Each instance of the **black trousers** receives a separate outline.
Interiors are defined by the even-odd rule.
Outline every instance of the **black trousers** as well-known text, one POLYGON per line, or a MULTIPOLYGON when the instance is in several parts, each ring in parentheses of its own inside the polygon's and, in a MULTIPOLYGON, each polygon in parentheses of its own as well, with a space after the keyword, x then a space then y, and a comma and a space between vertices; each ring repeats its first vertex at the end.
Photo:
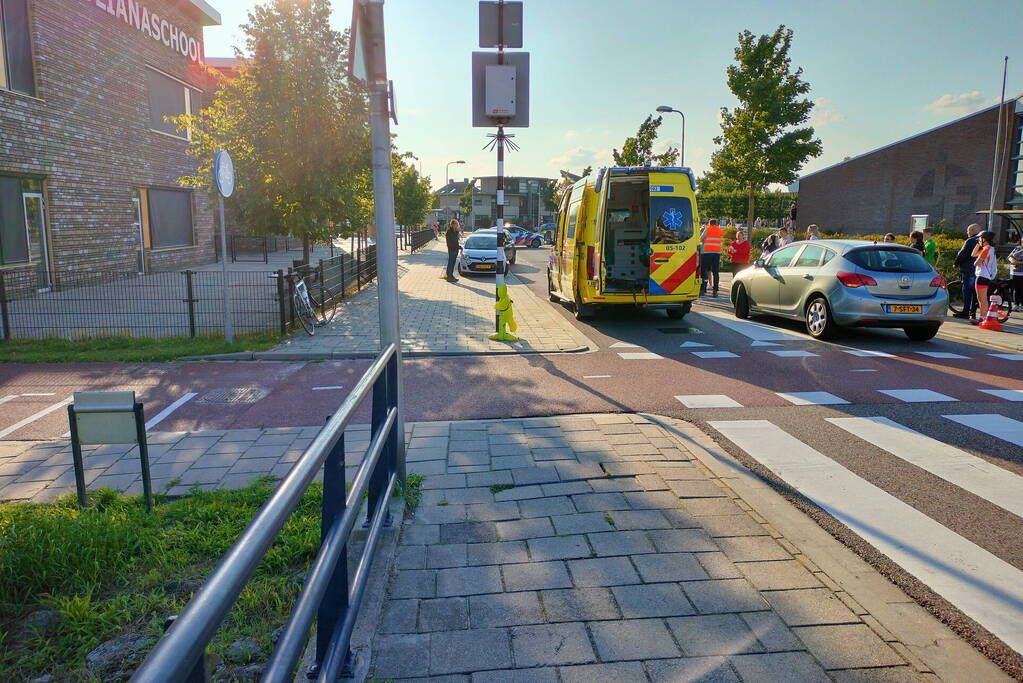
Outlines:
POLYGON ((703 253, 701 257, 701 275, 703 283, 701 289, 705 291, 709 285, 709 275, 713 273, 713 284, 712 291, 717 292, 719 288, 720 270, 720 253, 716 252, 710 253, 703 253))
POLYGON ((458 252, 450 252, 449 250, 446 272, 447 277, 453 277, 458 254, 458 252))

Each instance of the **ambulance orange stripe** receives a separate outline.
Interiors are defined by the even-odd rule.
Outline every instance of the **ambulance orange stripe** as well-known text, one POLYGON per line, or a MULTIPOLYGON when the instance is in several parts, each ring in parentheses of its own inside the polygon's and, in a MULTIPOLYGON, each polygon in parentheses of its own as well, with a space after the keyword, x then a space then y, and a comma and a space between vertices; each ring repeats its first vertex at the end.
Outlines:
POLYGON ((668 292, 673 293, 686 280, 694 274, 697 266, 697 255, 694 254, 676 270, 662 281, 660 286, 668 292))

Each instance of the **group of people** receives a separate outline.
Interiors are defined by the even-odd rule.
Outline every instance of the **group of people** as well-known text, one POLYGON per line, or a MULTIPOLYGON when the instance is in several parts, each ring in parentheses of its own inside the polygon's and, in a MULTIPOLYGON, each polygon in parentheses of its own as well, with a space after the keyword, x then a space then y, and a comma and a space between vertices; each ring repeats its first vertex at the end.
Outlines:
MULTIPOLYGON (((717 297, 719 292, 720 264, 723 242, 723 229, 717 219, 711 219, 701 232, 701 294, 706 294, 709 288, 712 297, 717 297)), ((745 228, 740 226, 736 230, 735 237, 723 251, 729 255, 732 276, 749 266, 751 257, 751 244, 745 228)), ((760 244, 762 254, 766 255, 796 240, 787 227, 781 227, 778 231, 770 233, 760 244)), ((804 240, 820 240, 820 229, 815 223, 806 228, 804 240)))
MULTIPOLYGON (((989 307, 989 291, 997 275, 997 260, 995 250, 995 233, 989 230, 983 230, 979 224, 971 224, 967 229, 967 237, 956 256, 953 264, 959 267, 962 281, 963 310, 953 316, 967 319, 973 324, 979 324, 978 311, 983 315, 989 307)), ((1016 305, 1023 303, 1023 236, 1007 257, 1012 295, 1016 305)))

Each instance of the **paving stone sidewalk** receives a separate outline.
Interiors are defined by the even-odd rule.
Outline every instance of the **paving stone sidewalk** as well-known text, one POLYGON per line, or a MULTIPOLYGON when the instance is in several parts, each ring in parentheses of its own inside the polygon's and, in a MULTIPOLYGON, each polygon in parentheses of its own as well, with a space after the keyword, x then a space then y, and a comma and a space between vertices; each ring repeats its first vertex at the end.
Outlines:
MULTIPOLYGON (((520 341, 512 343, 490 341, 487 336, 494 332, 494 278, 481 276, 463 277, 455 284, 442 279, 447 257, 443 243, 434 241, 417 253, 399 255, 400 320, 403 349, 412 354, 503 353, 583 351, 594 346, 582 334, 559 316, 548 303, 535 296, 528 287, 514 277, 514 265, 507 279, 520 341)), ((300 332, 272 351, 258 354, 260 358, 276 358, 310 356, 339 357, 356 354, 374 355, 379 349, 377 290, 375 284, 352 297, 341 306, 333 323, 310 336, 300 332)))
POLYGON ((409 469, 426 473, 421 507, 403 528, 368 672, 373 679, 467 681, 770 681, 935 680, 935 676, 860 605, 719 480, 655 419, 634 415, 591 415, 572 417, 414 425, 408 451, 409 469))

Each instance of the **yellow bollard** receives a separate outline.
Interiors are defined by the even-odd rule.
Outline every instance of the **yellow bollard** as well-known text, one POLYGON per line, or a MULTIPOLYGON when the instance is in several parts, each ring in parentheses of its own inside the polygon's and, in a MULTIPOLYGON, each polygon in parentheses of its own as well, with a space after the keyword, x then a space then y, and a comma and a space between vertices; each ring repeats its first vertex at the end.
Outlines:
POLYGON ((517 341, 519 338, 509 332, 517 331, 517 326, 513 314, 512 301, 508 295, 507 286, 503 284, 498 287, 497 293, 498 297, 495 307, 498 314, 498 333, 489 336, 489 339, 503 341, 517 341))

